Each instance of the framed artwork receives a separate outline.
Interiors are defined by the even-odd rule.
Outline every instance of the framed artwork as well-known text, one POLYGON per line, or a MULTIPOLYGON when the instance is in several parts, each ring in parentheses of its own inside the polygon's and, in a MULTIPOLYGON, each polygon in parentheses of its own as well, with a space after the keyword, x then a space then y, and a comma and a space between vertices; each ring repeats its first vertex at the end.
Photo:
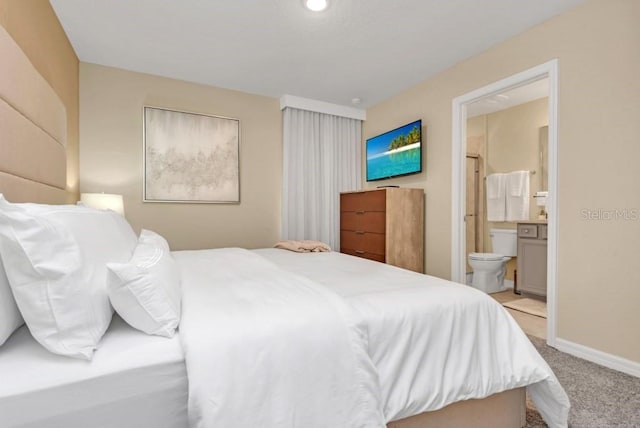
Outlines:
POLYGON ((238 119, 145 106, 144 111, 144 169, 143 202, 221 203, 240 203, 239 174, 239 153, 240 125, 238 119))

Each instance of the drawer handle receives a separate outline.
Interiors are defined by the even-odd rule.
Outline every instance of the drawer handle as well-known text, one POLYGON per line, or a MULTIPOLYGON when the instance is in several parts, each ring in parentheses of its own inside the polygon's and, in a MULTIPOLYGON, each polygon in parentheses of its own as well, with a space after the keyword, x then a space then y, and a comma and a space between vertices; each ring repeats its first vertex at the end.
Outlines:
POLYGON ((365 251, 359 250, 355 250, 355 253, 358 254, 365 254, 365 251))
POLYGON ((523 233, 529 233, 529 229, 525 229, 527 228, 523 229, 522 228, 523 233))
POLYGON ((365 214, 365 211, 356 211, 356 214, 360 215, 365 214))
POLYGON ((363 231, 356 230, 355 233, 360 235, 364 235, 366 233, 363 231))

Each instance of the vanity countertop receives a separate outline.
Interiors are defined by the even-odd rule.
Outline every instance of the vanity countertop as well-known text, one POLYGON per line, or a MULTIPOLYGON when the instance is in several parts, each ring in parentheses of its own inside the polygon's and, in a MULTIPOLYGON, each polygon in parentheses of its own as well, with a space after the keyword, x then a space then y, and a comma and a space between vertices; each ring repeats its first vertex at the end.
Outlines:
POLYGON ((537 219, 533 220, 521 221, 516 222, 519 224, 547 224, 547 220, 545 219, 543 220, 537 219))

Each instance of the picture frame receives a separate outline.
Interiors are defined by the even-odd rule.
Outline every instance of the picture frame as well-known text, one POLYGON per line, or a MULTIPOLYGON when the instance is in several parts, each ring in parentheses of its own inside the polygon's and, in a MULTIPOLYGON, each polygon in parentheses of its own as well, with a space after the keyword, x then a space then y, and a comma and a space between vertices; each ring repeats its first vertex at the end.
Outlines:
POLYGON ((239 161, 240 139, 240 120, 234 118, 149 106, 143 106, 143 202, 193 203, 222 203, 227 204, 240 203, 240 176, 239 161))

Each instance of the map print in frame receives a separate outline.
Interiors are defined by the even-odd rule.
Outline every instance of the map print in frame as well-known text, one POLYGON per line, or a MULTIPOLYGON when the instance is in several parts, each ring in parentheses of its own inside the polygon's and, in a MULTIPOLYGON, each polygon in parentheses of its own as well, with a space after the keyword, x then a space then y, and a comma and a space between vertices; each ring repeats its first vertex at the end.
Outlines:
POLYGON ((223 203, 240 203, 239 180, 239 145, 240 129, 239 120, 236 119, 144 106, 144 177, 143 190, 145 202, 223 203))

